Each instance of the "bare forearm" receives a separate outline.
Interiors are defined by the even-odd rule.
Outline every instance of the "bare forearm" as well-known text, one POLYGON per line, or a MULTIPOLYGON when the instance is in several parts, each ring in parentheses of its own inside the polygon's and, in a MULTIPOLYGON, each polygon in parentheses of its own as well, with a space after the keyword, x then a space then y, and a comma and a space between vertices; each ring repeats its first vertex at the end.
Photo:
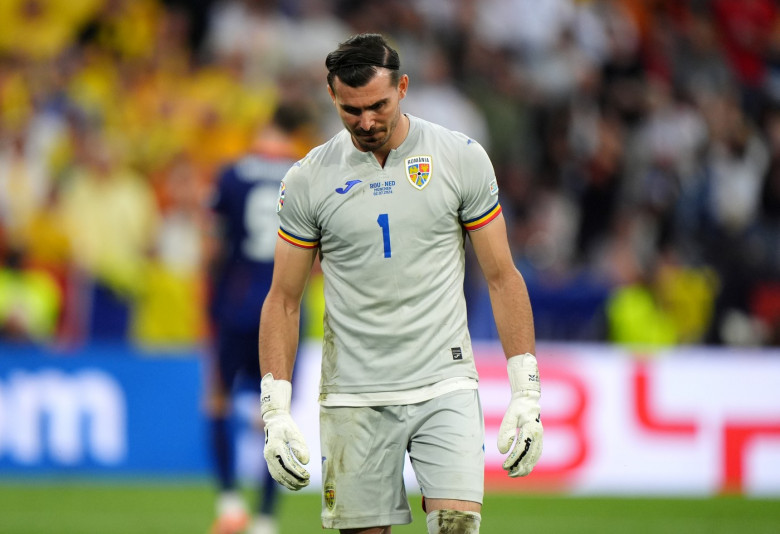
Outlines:
POLYGON ((293 367, 297 351, 299 335, 300 307, 296 305, 285 305, 283 301, 270 294, 263 304, 260 321, 259 336, 259 348, 260 368, 263 375, 270 373, 277 379, 291 380, 293 367))
POLYGON ((516 271, 489 285, 489 292, 495 321, 504 352, 508 358, 515 355, 527 353, 535 354, 535 336, 532 311, 526 285, 521 275, 516 271))

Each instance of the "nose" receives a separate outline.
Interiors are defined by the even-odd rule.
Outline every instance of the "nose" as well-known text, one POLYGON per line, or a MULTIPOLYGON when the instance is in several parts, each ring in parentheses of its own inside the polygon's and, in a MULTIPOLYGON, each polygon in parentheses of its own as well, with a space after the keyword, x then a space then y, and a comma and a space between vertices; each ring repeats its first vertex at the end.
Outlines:
POLYGON ((374 114, 370 111, 364 111, 360 116, 359 127, 364 131, 370 131, 375 123, 375 119, 374 114))

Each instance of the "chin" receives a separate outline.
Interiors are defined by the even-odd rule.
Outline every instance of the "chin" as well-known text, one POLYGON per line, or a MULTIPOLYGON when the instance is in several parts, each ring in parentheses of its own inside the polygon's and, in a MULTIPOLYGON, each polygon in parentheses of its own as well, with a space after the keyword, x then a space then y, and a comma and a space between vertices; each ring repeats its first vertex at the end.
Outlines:
POLYGON ((374 150, 382 146, 383 142, 375 138, 370 138, 360 137, 356 136, 355 139, 358 146, 365 150, 374 150))

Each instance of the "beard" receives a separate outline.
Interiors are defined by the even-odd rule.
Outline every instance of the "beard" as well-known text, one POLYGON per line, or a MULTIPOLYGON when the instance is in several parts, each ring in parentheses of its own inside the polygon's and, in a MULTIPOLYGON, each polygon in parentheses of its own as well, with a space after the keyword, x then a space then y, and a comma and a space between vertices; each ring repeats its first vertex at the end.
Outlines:
POLYGON ((380 129, 367 132, 362 130, 358 130, 352 131, 352 137, 359 148, 363 151, 376 151, 386 144, 390 137, 389 133, 385 129, 380 129))
POLYGON ((378 127, 368 131, 360 128, 351 128, 347 127, 351 134, 353 141, 360 150, 367 152, 374 152, 382 148, 389 141, 397 126, 400 116, 400 111, 393 118, 385 127, 378 127))

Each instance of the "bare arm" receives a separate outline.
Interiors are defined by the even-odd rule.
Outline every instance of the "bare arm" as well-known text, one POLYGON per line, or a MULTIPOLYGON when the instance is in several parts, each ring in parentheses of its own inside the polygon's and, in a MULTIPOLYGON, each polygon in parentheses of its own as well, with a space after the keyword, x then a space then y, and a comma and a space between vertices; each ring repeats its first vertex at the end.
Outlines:
POLYGON ((316 249, 304 249, 295 247, 278 238, 275 250, 274 263, 274 272, 271 287, 263 304, 260 320, 259 335, 259 348, 260 368, 263 375, 270 373, 278 380, 291 380, 293 366, 298 346, 301 299, 317 252, 316 249))
POLYGON ((528 353, 535 354, 535 338, 532 311, 528 294, 524 279, 513 263, 506 233, 506 224, 502 214, 486 226, 469 234, 476 256, 487 282, 494 316, 500 340, 506 357, 528 353))

